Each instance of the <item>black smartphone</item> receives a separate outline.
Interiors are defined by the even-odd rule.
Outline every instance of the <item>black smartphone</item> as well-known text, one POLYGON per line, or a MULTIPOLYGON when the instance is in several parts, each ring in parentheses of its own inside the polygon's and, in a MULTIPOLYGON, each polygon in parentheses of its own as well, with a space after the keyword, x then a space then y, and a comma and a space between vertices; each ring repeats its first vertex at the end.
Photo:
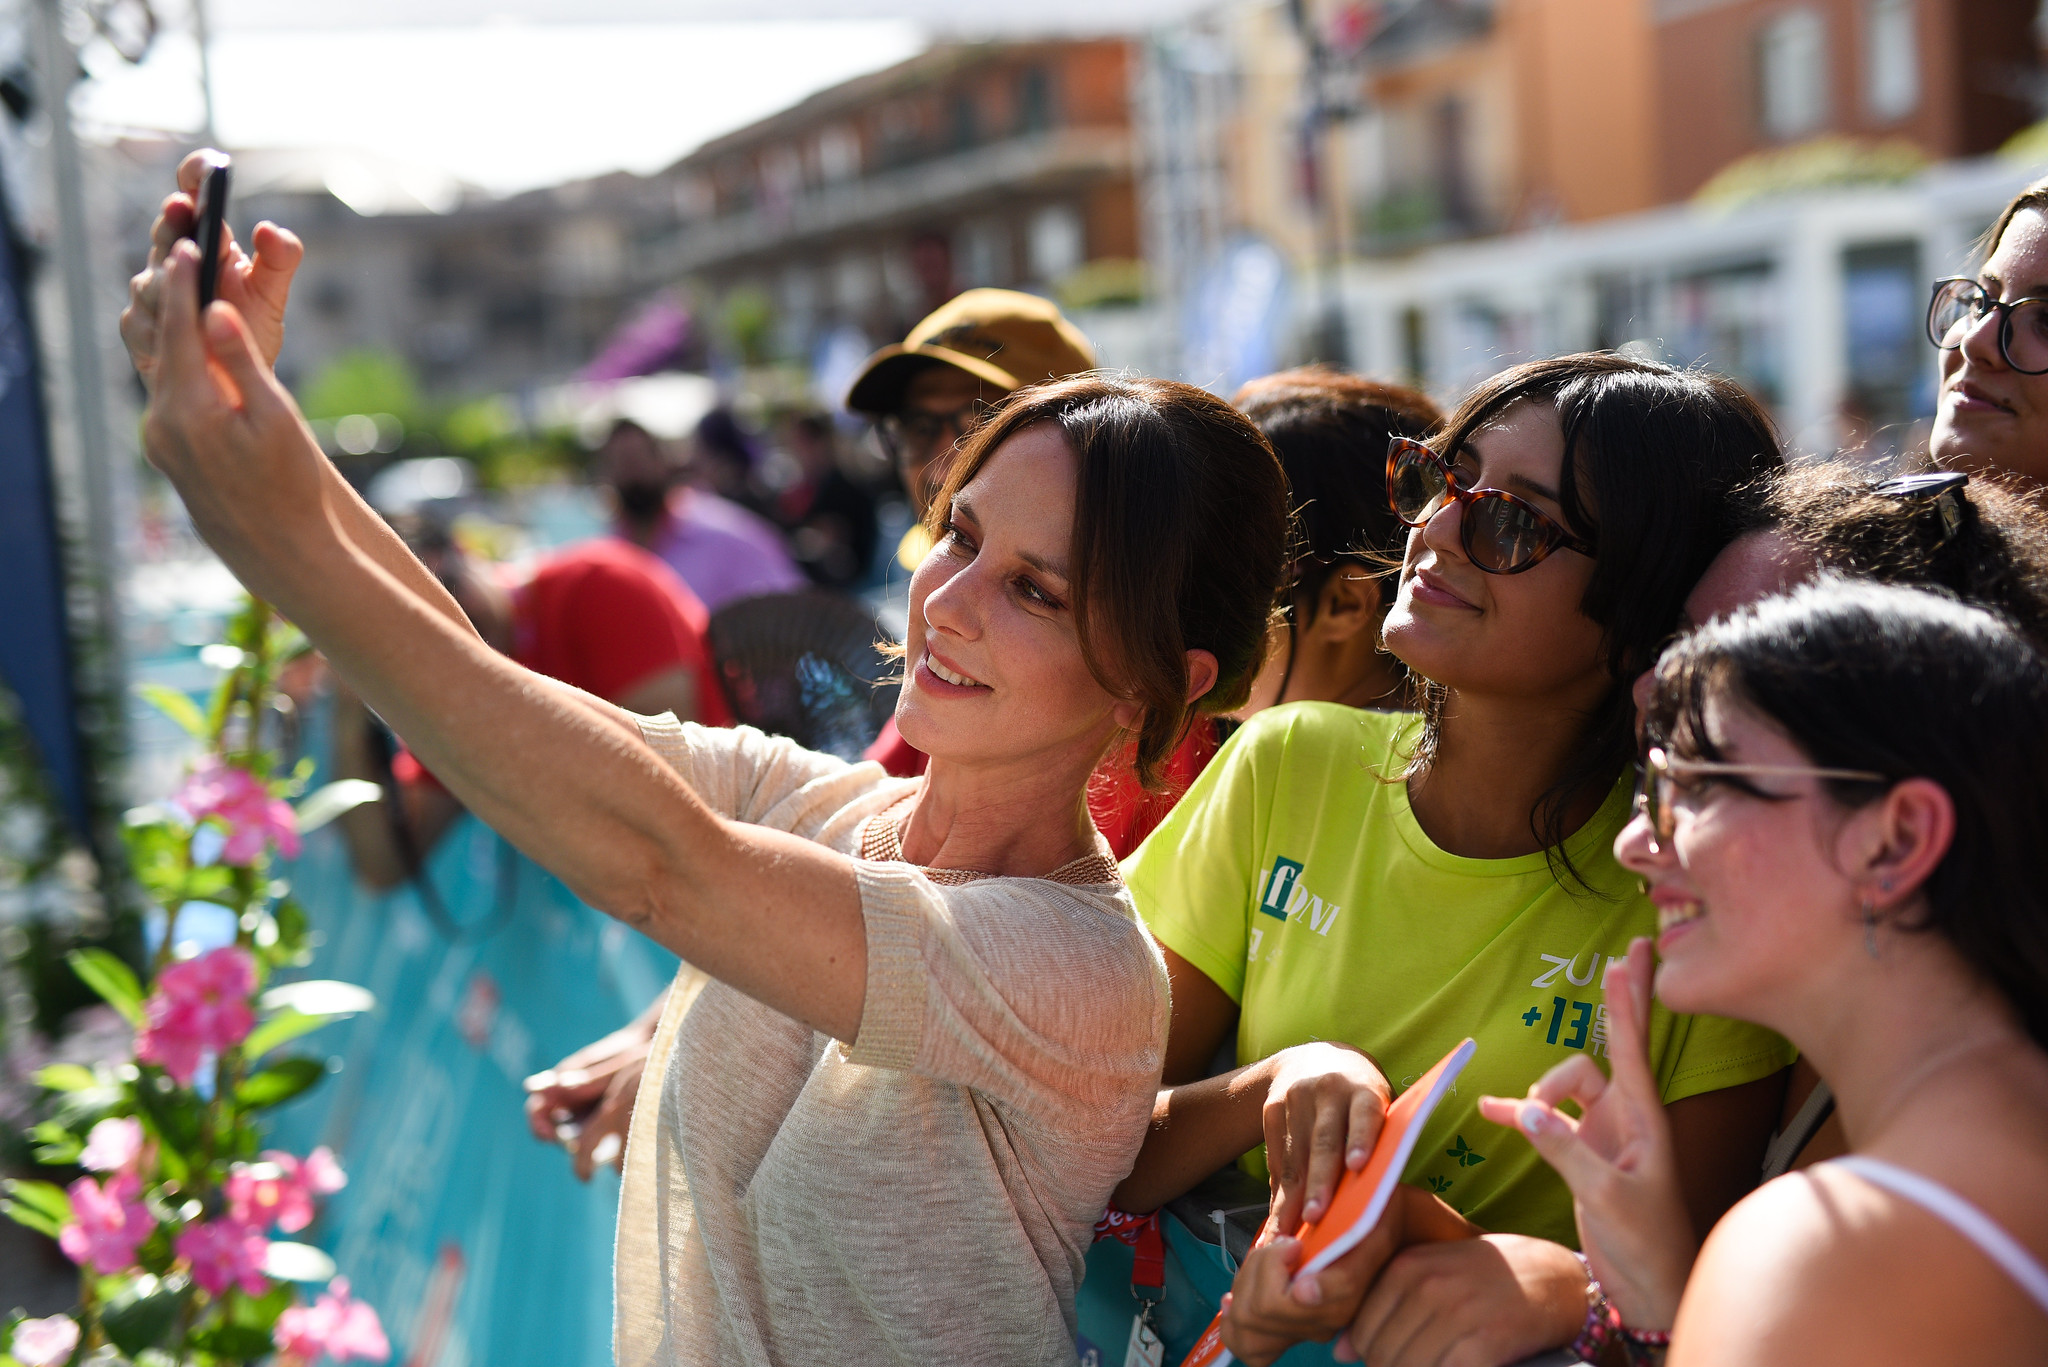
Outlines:
POLYGON ((197 195, 193 235, 200 249, 199 305, 202 312, 216 298, 222 246, 225 230, 225 214, 230 188, 231 173, 228 159, 224 156, 210 168, 202 182, 197 195))

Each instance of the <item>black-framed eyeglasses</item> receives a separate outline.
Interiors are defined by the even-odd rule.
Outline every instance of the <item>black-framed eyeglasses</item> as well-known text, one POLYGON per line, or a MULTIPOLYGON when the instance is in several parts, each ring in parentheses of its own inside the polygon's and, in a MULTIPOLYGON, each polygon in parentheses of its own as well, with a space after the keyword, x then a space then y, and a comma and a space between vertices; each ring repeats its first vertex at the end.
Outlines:
POLYGON ((2048 373, 2048 298, 2026 298, 2008 302, 1994 298, 1977 281, 1956 276, 1934 282, 1927 320, 1928 339, 1939 349, 1953 350, 1961 347, 1964 334, 1995 309, 2000 315, 1998 343, 2003 362, 2016 372, 2032 375, 2048 373))
POLYGON ((929 459, 944 445, 954 445, 975 429, 993 406, 977 400, 948 411, 912 409, 886 415, 877 423, 878 435, 892 459, 919 465, 929 459))
POLYGON ((1822 767, 1755 765, 1676 759, 1661 747, 1651 747, 1642 762, 1634 797, 1634 815, 1649 818, 1653 851, 1661 851, 1674 838, 1680 805, 1680 787, 1686 780, 1696 778, 1810 778, 1872 783, 1888 783, 1887 776, 1875 772, 1822 767))
POLYGON ((1513 575, 1532 568, 1560 546, 1590 557, 1595 554, 1593 547, 1527 501, 1500 489, 1466 489, 1459 484, 1450 465, 1425 443, 1402 437, 1390 439, 1387 470, 1388 501, 1397 518, 1407 527, 1421 528, 1450 500, 1462 504, 1461 543, 1467 557, 1475 567, 1490 574, 1513 575))
POLYGON ((1942 522, 1944 543, 1958 533, 1963 519, 1959 492, 1968 484, 1969 474, 1959 471, 1934 471, 1888 478, 1870 487, 1872 493, 1905 501, 1931 500, 1942 522))

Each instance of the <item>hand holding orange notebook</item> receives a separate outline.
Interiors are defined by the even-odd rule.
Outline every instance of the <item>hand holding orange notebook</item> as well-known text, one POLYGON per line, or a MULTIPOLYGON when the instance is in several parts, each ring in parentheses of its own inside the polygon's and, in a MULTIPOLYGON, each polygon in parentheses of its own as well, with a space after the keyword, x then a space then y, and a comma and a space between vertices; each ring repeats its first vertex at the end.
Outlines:
MULTIPOLYGON (((1477 1049, 1469 1037, 1436 1064, 1394 1102, 1364 1168, 1343 1173, 1328 1210, 1317 1222, 1303 1225, 1297 1234, 1305 1253, 1297 1274, 1318 1272, 1357 1246, 1379 1222, 1416 1146, 1424 1123, 1477 1049)), ((1235 1359, 1222 1342, 1220 1313, 1183 1361, 1181 1367, 1223 1367, 1235 1359)))

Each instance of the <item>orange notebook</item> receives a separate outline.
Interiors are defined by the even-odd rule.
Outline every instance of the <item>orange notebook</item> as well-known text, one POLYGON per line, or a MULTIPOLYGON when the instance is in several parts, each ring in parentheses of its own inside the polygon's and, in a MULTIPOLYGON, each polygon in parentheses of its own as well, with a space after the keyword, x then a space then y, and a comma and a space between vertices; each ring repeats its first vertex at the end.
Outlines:
MULTIPOLYGON (((1303 1225, 1298 1233, 1306 1252, 1299 1271, 1317 1272, 1357 1246, 1371 1231, 1383 1213, 1417 1143, 1424 1123, 1477 1049, 1474 1041, 1468 1037, 1391 1104, 1383 1127, 1363 1170, 1346 1172, 1340 1180, 1329 1210, 1316 1223, 1303 1225)), ((1221 1367, 1235 1360, 1222 1341, 1220 1313, 1183 1361, 1180 1367, 1221 1367)))

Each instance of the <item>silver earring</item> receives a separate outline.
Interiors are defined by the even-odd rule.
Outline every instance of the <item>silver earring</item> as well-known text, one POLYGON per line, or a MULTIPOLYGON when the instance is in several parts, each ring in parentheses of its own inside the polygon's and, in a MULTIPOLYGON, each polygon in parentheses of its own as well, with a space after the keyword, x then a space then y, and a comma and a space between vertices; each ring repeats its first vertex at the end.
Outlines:
POLYGON ((1876 938, 1878 919, 1873 901, 1866 899, 1863 905, 1862 917, 1864 933, 1864 946, 1868 957, 1874 961, 1879 959, 1880 953, 1876 938))

